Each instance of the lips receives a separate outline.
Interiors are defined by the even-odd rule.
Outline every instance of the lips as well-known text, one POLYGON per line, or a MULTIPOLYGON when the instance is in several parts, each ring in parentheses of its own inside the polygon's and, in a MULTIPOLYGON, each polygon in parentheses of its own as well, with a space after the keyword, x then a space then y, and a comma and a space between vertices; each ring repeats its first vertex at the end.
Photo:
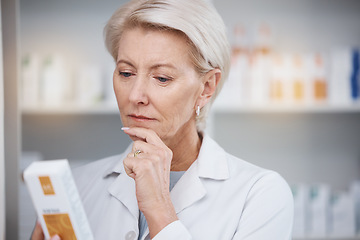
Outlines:
POLYGON ((137 121, 151 121, 156 120, 155 118, 151 118, 141 115, 130 114, 129 116, 128 114, 129 117, 137 121))

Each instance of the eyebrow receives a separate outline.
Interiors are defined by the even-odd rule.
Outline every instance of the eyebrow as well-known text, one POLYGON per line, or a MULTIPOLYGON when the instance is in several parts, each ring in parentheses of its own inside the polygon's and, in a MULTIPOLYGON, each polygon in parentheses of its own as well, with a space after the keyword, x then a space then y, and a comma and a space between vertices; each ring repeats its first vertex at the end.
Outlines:
POLYGON ((136 67, 130 62, 125 60, 119 59, 121 60, 118 60, 116 64, 118 65, 119 64, 123 63, 131 66, 132 67, 136 67))
MULTIPOLYGON (((161 64, 156 64, 151 66, 150 69, 155 69, 159 68, 164 67, 175 69, 177 69, 173 64, 167 63, 159 63, 161 64)), ((117 65, 123 63, 135 68, 135 66, 130 62, 126 60, 121 59, 117 61, 117 65)))

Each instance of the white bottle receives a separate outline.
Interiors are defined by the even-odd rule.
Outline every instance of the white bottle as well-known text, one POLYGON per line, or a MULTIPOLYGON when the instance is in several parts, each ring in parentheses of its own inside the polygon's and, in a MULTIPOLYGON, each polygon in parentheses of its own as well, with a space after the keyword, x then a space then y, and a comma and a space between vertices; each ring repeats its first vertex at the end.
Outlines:
POLYGON ((22 93, 21 91, 22 99, 22 103, 23 107, 36 107, 39 103, 39 92, 40 70, 40 59, 38 55, 33 53, 29 53, 24 56, 22 60, 21 70, 21 85, 22 93))
POLYGON ((102 74, 100 66, 96 64, 85 64, 80 66, 78 70, 76 79, 75 96, 76 100, 79 105, 94 105, 102 101, 104 88, 102 80, 102 74))
POLYGON ((329 214, 330 192, 330 187, 325 184, 318 184, 311 186, 310 195, 310 224, 309 235, 312 237, 326 237, 329 232, 329 214))
POLYGON ((68 80, 67 76, 66 71, 62 57, 55 55, 50 55, 44 59, 41 75, 41 83, 40 88, 41 104, 48 106, 60 106, 65 103, 66 95, 66 91, 68 87, 68 80))
POLYGON ((331 225, 331 236, 334 237, 343 238, 354 237, 356 233, 355 214, 355 203, 353 198, 350 193, 345 192, 341 192, 333 195, 332 199, 331 210, 331 220, 332 218, 331 225))
POLYGON ((309 189, 308 185, 302 184, 297 184, 291 186, 294 198, 294 214, 293 233, 293 237, 296 238, 302 238, 306 237, 307 225, 308 221, 309 189))

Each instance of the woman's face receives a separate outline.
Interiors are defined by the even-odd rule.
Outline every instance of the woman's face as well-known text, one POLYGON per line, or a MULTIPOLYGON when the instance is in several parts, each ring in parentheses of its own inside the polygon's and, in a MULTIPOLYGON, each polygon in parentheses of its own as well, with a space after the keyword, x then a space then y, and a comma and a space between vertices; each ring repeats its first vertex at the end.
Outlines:
POLYGON ((196 107, 199 102, 199 97, 204 87, 201 79, 190 60, 189 53, 189 47, 183 37, 176 33, 164 31, 148 30, 139 27, 132 29, 126 30, 123 34, 119 42, 119 46, 116 70, 113 77, 115 92, 122 122, 124 127, 142 127, 154 130, 165 143, 171 140, 175 135, 177 139, 191 130, 196 130, 195 117, 195 111, 196 107))

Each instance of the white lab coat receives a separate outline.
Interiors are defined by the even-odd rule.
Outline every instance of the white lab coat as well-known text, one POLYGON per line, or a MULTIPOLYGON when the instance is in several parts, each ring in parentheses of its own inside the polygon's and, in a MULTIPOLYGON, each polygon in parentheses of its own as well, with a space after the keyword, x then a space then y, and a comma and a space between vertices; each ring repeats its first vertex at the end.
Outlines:
MULTIPOLYGON (((152 239, 157 240, 185 240, 189 239, 200 240, 223 240, 234 239, 254 240, 271 239, 280 240, 291 239, 291 233, 293 218, 293 198, 289 187, 282 177, 275 172, 258 167, 235 157, 227 153, 209 137, 205 134, 198 158, 180 179, 171 191, 171 198, 179 220, 170 224, 152 239)), ((138 227, 139 211, 136 198, 134 180, 126 175, 123 165, 123 159, 131 149, 131 145, 123 154, 94 162, 74 170, 74 175, 95 239, 117 240, 122 239, 129 240, 138 239, 139 232, 138 227)), ((148 229, 141 240, 149 239, 148 229)))

